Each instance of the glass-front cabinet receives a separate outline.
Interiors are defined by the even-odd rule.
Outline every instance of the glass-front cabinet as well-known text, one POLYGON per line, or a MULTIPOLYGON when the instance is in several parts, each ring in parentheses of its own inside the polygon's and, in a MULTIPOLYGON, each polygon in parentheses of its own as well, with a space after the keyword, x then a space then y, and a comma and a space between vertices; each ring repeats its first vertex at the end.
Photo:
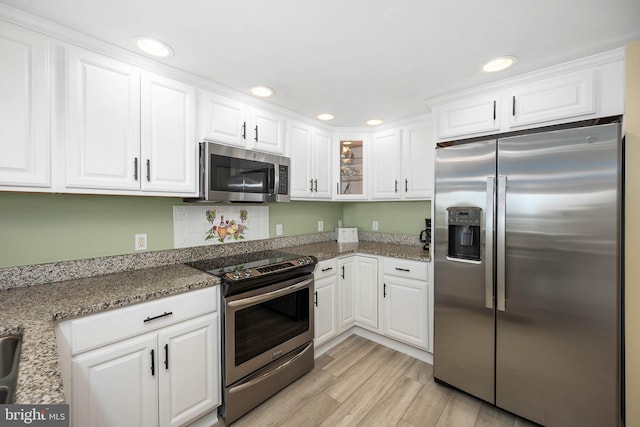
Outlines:
POLYGON ((361 135, 338 135, 335 140, 334 153, 336 160, 334 163, 337 167, 336 174, 335 199, 366 199, 368 196, 367 184, 369 171, 369 161, 368 157, 369 144, 368 137, 361 135))

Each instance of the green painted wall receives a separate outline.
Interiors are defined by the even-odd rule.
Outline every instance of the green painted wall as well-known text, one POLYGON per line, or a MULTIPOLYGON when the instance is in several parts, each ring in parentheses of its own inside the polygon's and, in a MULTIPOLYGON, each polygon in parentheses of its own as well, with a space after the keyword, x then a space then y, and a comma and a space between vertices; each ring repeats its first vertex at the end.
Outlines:
POLYGON ((379 231, 387 233, 410 234, 417 234, 425 228, 425 218, 431 218, 431 201, 411 201, 393 202, 372 202, 344 203, 343 212, 343 225, 347 227, 357 227, 361 230, 366 231, 372 231, 372 221, 378 221, 379 231))
MULTIPOLYGON (((173 227, 172 206, 183 203, 180 198, 54 194, 44 194, 0 192, 0 267, 6 267, 123 254, 134 253, 134 234, 146 233, 148 237, 148 250, 173 249, 173 227)), ((424 218, 429 216, 431 202, 329 202, 298 201, 288 203, 270 204, 270 237, 276 237, 276 224, 283 224, 284 236, 317 233, 317 222, 322 219, 325 231, 332 231, 342 217, 345 226, 356 226, 363 230, 371 231, 371 220, 378 220, 380 232, 411 234, 419 232, 424 226, 424 218)))

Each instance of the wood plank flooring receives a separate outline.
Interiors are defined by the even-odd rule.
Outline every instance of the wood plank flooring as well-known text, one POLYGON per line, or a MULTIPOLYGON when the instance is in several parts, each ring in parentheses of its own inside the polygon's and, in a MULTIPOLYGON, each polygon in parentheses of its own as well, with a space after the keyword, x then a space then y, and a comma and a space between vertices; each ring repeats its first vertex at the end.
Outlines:
MULTIPOLYGON (((531 423, 467 395, 437 384, 433 381, 431 365, 355 335, 350 337, 317 359, 313 371, 292 384, 234 423, 232 427, 276 426, 299 427, 319 426, 416 427, 534 427, 531 423)), ((221 420, 215 427, 225 426, 221 420)))

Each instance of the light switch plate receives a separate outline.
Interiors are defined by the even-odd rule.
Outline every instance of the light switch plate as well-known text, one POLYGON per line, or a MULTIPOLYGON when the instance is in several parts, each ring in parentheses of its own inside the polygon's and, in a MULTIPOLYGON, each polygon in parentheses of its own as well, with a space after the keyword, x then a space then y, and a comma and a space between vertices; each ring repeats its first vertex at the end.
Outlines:
POLYGON ((375 221, 372 222, 372 230, 374 231, 378 231, 378 227, 379 225, 378 221, 373 220, 375 221))
POLYGON ((324 225, 323 221, 318 221, 318 232, 320 232, 324 231, 324 225))
POLYGON ((283 225, 281 224, 276 224, 276 235, 279 236, 283 235, 283 225))

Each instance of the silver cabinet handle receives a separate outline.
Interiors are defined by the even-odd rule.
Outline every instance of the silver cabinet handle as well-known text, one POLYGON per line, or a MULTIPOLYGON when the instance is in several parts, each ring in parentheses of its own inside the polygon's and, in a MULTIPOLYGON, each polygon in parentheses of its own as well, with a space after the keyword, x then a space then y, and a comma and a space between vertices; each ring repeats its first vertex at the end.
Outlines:
POLYGON ((314 279, 310 278, 312 279, 307 279, 289 286, 288 287, 263 294, 251 297, 244 298, 239 300, 228 302, 227 305, 231 307, 241 307, 254 304, 279 297, 280 296, 305 287, 312 283, 314 279))
POLYGON ((310 192, 313 192, 313 180, 310 180, 310 192))
POLYGON ((136 156, 134 159, 134 180, 137 181, 138 179, 138 159, 136 156))
POLYGON ((405 179, 405 193, 409 192, 408 191, 408 179, 405 179))
POLYGON ((485 304, 487 308, 493 309, 493 291, 494 277, 493 270, 494 230, 494 221, 495 181, 495 177, 487 177, 486 194, 485 225, 485 304))
POLYGON ((395 270, 400 271, 406 272, 410 272, 410 269, 395 267, 395 270))
POLYGON ((398 180, 395 180, 395 193, 399 192, 398 191, 398 180))
POLYGON ((242 129, 242 137, 245 141, 246 139, 246 122, 247 121, 243 122, 242 129))
POLYGON ((316 192, 318 191, 317 188, 317 179, 314 179, 314 190, 312 191, 316 192))
POLYGON ((506 205, 506 192, 507 176, 499 175, 498 180, 497 211, 497 242, 496 246, 497 266, 497 309, 500 311, 506 311, 506 289, 505 266, 505 251, 506 205))
POLYGON ((149 183, 150 181, 150 161, 148 158, 146 161, 146 178, 149 183))
POLYGON ((323 272, 329 271, 333 269, 333 267, 327 267, 329 268, 324 268, 320 270, 323 272))
POLYGON ((257 143, 259 139, 258 136, 258 125, 256 125, 255 128, 255 138, 254 138, 257 143))

